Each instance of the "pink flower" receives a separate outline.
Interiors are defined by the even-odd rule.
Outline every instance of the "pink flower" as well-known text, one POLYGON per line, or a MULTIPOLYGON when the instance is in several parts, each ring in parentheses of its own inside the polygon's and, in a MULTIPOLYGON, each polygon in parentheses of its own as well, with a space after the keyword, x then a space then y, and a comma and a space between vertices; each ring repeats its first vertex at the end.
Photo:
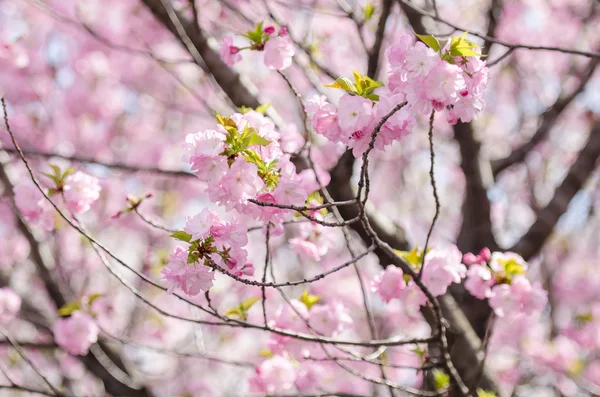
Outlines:
MULTIPOLYGON (((413 115, 409 112, 406 106, 395 112, 386 122, 382 127, 377 138, 382 144, 381 146, 389 145, 394 141, 398 140, 410 134, 416 125, 416 120, 413 115)), ((404 100, 404 94, 392 94, 388 92, 386 93, 381 93, 379 102, 374 106, 375 120, 381 120, 398 104, 404 100)))
POLYGON ((220 221, 216 214, 211 210, 204 208, 201 212, 192 217, 188 217, 184 230, 187 233, 192 235, 192 241, 200 240, 203 239, 209 235, 211 227, 214 225, 219 224, 220 221))
POLYGON ((98 179, 83 172, 78 171, 65 178, 64 195, 66 205, 69 210, 77 214, 83 213, 89 210, 92 203, 94 203, 100 196, 101 188, 99 184, 98 179))
POLYGON ((399 298, 405 308, 409 310, 419 310, 420 306, 424 306, 427 302, 427 296, 423 292, 414 282, 410 282, 406 288, 402 289, 399 298))
POLYGON ((464 255, 463 259, 463 263, 467 265, 481 264, 485 264, 487 262, 491 259, 491 253, 489 249, 490 248, 483 248, 478 255, 476 255, 472 253, 468 253, 464 255))
POLYGON ((460 67, 443 61, 438 63, 427 75, 425 82, 425 91, 428 99, 432 101, 434 108, 439 111, 456 101, 458 97, 458 92, 465 88, 465 82, 460 67))
POLYGON ((324 136, 333 142, 344 141, 338 121, 338 112, 334 105, 328 103, 325 96, 319 96, 315 95, 307 102, 306 109, 307 113, 312 114, 311 122, 316 132, 324 136))
POLYGON ((229 36, 224 37, 219 51, 222 59, 230 67, 242 59, 242 58, 239 52, 239 48, 233 45, 233 37, 229 36))
POLYGON ((313 260, 318 262, 321 258, 319 250, 315 243, 306 240, 301 238, 293 238, 289 240, 290 247, 302 258, 306 260, 313 260))
POLYGON ((513 314, 518 310, 519 304, 513 297, 510 286, 506 284, 496 285, 492 290, 492 295, 489 300, 489 306, 493 309, 497 316, 502 317, 513 314))
POLYGON ((342 332, 352 325, 353 321, 347 308, 341 302, 330 302, 324 305, 317 304, 310 309, 310 325, 318 332, 323 335, 330 336, 334 336, 342 332))
POLYGON ((528 279, 524 276, 516 276, 511 283, 511 292, 515 298, 520 302, 520 311, 525 314, 529 314, 540 313, 545 307, 548 301, 547 292, 544 290, 539 282, 532 285, 528 279))
POLYGON ((438 54, 421 42, 417 42, 412 49, 406 54, 405 61, 405 69, 408 73, 408 80, 414 81, 420 77, 424 77, 438 64, 442 62, 438 54))
POLYGON ((170 261, 161 271, 161 275, 168 283, 168 293, 172 293, 175 288, 180 288, 186 294, 192 296, 198 295, 202 291, 208 291, 212 286, 214 278, 214 272, 208 267, 200 263, 188 263, 188 251, 181 246, 177 246, 171 255, 170 261))
POLYGON ((403 35, 388 48, 387 53, 387 58, 389 63, 392 68, 403 67, 407 55, 413 46, 412 38, 407 35, 403 35))
POLYGON ((228 169, 227 159, 223 156, 215 156, 211 157, 205 156, 194 156, 191 160, 191 169, 200 180, 209 183, 218 183, 221 178, 225 175, 228 169))
MULTIPOLYGON (((464 284, 465 288, 476 298, 481 299, 489 298, 492 294, 491 287, 493 284, 492 276, 490 270, 485 266, 477 264, 470 266, 467 271, 467 278, 464 284)), ((464 256, 466 258, 468 254, 464 256)))
POLYGON ((307 394, 313 394, 317 393, 320 389, 320 385, 321 381, 324 368, 318 364, 305 361, 301 364, 295 383, 297 389, 301 392, 307 394))
POLYGON ((264 64, 271 69, 282 71, 292 65, 292 58, 295 53, 295 48, 291 40, 287 37, 277 37, 269 39, 264 46, 264 64))
POLYGON ((304 331, 307 327, 305 321, 309 319, 309 312, 305 304, 295 299, 290 301, 291 306, 287 304, 281 305, 275 316, 275 320, 270 323, 270 325, 278 328, 296 331, 304 331))
POLYGON ((372 102, 368 99, 358 96, 344 95, 340 100, 338 108, 339 125, 344 133, 351 134, 368 126, 373 119, 372 102))
POLYGON ((207 130, 193 134, 189 134, 186 136, 185 143, 182 145, 184 152, 183 160, 187 162, 193 162, 193 158, 196 156, 207 157, 213 157, 218 156, 225 150, 225 135, 221 132, 213 130, 207 130))
POLYGON ((214 225, 210 228, 210 233, 214 238, 215 245, 224 245, 240 247, 244 246, 248 243, 247 227, 237 222, 235 218, 223 225, 218 224, 214 225))
POLYGON ((294 383, 296 379, 296 369, 289 360, 279 355, 277 355, 265 361, 255 369, 255 375, 251 378, 249 387, 250 391, 254 392, 271 394, 285 392, 290 390, 294 387, 294 383))
POLYGON ((179 286, 184 293, 191 296, 195 296, 202 292, 207 291, 212 287, 214 278, 214 272, 211 271, 209 267, 199 263, 187 265, 185 273, 181 277, 179 286))
POLYGON ((291 205, 295 205, 300 206, 304 204, 308 195, 308 194, 299 181, 292 180, 280 178, 278 185, 273 192, 276 200, 279 204, 291 205))
POLYGON ((392 299, 401 297, 402 290, 406 288, 406 283, 403 272, 400 268, 392 265, 388 265, 385 270, 374 280, 373 289, 385 302, 390 302, 392 299))
POLYGON ((528 315, 540 313, 547 304, 547 292, 543 289, 539 283, 532 285, 526 277, 522 276, 515 276, 511 285, 505 284, 495 286, 492 290, 492 295, 489 301, 490 306, 499 317, 516 314, 523 314, 528 315))
POLYGON ((5 288, 0 288, 0 325, 4 326, 11 322, 17 315, 21 307, 21 297, 8 287, 3 287, 5 288))
POLYGON ((263 32, 268 35, 273 35, 276 31, 276 30, 275 26, 271 25, 269 25, 263 28, 263 32))
POLYGON ((26 220, 39 225, 46 230, 52 230, 54 226, 53 209, 33 182, 29 180, 18 184, 13 188, 15 202, 17 207, 25 219, 26 220))
POLYGON ((451 246, 448 250, 444 251, 436 250, 432 250, 426 255, 422 278, 424 283, 428 288, 432 295, 437 296, 445 294, 449 285, 453 283, 460 283, 466 274, 466 267, 461 263, 462 255, 456 246, 451 246))
POLYGON ((229 208, 238 203, 242 203, 251 198, 254 198, 264 184, 257 174, 258 170, 256 165, 249 163, 242 159, 237 159, 232 165, 227 173, 221 180, 218 185, 209 187, 209 196, 213 202, 219 203, 225 205, 229 208))
POLYGON ((97 342, 99 331, 98 327, 91 316, 81 311, 74 311, 70 317, 58 319, 53 328, 54 338, 57 344, 66 350, 71 354, 76 355, 86 355, 91 345, 97 342))

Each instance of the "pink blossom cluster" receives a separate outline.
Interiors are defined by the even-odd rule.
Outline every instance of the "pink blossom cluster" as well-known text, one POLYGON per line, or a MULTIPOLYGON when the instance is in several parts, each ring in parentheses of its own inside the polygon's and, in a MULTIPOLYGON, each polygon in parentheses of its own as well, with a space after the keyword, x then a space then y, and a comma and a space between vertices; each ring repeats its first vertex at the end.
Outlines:
MULTIPOLYGON (((98 179, 88 174, 81 171, 76 171, 70 174, 60 181, 60 186, 52 186, 51 189, 45 191, 46 195, 53 196, 59 195, 60 201, 63 201, 67 209, 74 214, 81 214, 87 212, 93 203, 99 199, 101 188, 98 179)), ((46 230, 52 230, 54 227, 54 215, 52 206, 46 199, 35 184, 30 179, 20 183, 14 187, 15 202, 19 210, 27 221, 34 223, 46 230)))
POLYGON ((446 119, 451 124, 471 121, 483 110, 485 103, 483 96, 488 80, 488 69, 485 62, 476 56, 454 57, 443 58, 440 54, 448 53, 450 42, 438 53, 420 41, 414 43, 410 37, 403 36, 387 50, 387 58, 390 66, 389 77, 389 89, 394 93, 403 96, 408 103, 412 113, 419 114, 429 114, 432 110, 439 111, 446 111, 446 119))
POLYGON ((233 36, 227 36, 223 38, 220 50, 220 54, 223 60, 228 66, 232 66, 242 59, 240 52, 246 49, 255 50, 264 52, 264 64, 270 69, 281 71, 287 69, 292 63, 292 58, 296 52, 295 47, 292 41, 288 35, 287 28, 281 27, 278 32, 276 27, 272 25, 264 27, 259 23, 256 31, 250 32, 244 36, 252 40, 251 46, 241 48, 233 44, 233 36))
MULTIPOLYGON (((463 256, 455 245, 446 250, 430 250, 425 256, 421 280, 433 296, 439 296, 445 294, 452 283, 461 283, 465 277, 464 287, 477 299, 489 299, 489 303, 496 314, 501 317, 522 314, 529 315, 541 312, 547 303, 547 293, 538 282, 532 284, 525 276, 528 264, 518 255, 510 252, 504 253, 498 252, 490 253, 489 249, 484 249, 477 255, 470 253, 463 256), (468 268, 461 262, 466 262, 468 268)), ((425 295, 412 279, 396 266, 390 265, 374 279, 373 289, 386 303, 398 298, 406 308, 414 310, 425 304, 427 300, 425 295)), ((419 268, 421 263, 409 261, 412 266, 419 268)))
POLYGON ((228 222, 221 221, 214 211, 205 208, 200 213, 188 218, 183 231, 189 234, 189 247, 178 246, 174 249, 169 262, 161 271, 161 276, 169 283, 168 292, 172 293, 175 288, 180 288, 185 294, 193 296, 203 291, 207 291, 212 287, 214 276, 213 265, 217 265, 238 276, 254 275, 254 266, 247 262, 247 252, 243 247, 248 243, 247 228, 233 219, 228 222))
POLYGON ((65 203, 68 209, 75 214, 81 214, 87 212, 95 201, 99 199, 101 188, 98 179, 81 171, 77 171, 65 178, 65 184, 62 190, 65 203))
POLYGON ((335 87, 349 91, 341 97, 337 107, 327 101, 324 96, 316 96, 307 101, 306 112, 311 115, 311 122, 315 131, 333 142, 341 142, 353 150, 354 155, 358 157, 366 151, 370 143, 377 124, 399 104, 406 101, 407 105, 393 114, 383 125, 377 134, 374 145, 379 150, 411 133, 416 123, 415 116, 428 114, 432 111, 446 111, 446 119, 451 124, 457 123, 459 119, 464 122, 472 121, 484 106, 483 94, 487 83, 488 70, 485 62, 475 56, 455 57, 444 56, 444 51, 438 53, 421 42, 414 43, 409 37, 404 36, 386 51, 390 67, 388 87, 378 88, 383 85, 377 81, 377 94, 373 95, 371 90, 361 93, 347 83, 335 87))
MULTIPOLYGON (((318 346, 302 343, 290 337, 276 334, 271 334, 268 344, 268 352, 269 358, 256 367, 254 376, 250 378, 249 385, 250 391, 269 394, 288 392, 295 388, 301 392, 317 392, 318 376, 313 372, 318 369, 303 359, 321 351, 318 346), (293 365, 299 360, 303 360, 301 366, 293 365)), ((354 323, 349 311, 341 302, 333 300, 323 304, 309 304, 293 298, 289 304, 282 304, 277 311, 273 320, 269 322, 269 326, 279 329, 305 333, 310 331, 311 329, 321 335, 330 336, 335 336, 350 329, 354 323)))
MULTIPOLYGON (((434 297, 445 294, 449 286, 453 283, 460 283, 466 273, 466 267, 461 263, 462 255, 454 245, 447 250, 431 250, 426 254, 422 273, 422 281, 434 297)), ((407 311, 415 311, 427 303, 427 297, 410 276, 405 274, 401 269, 390 264, 373 281, 373 291, 377 293, 383 301, 388 302, 394 299, 400 300, 407 311)), ((420 267, 421 263, 417 261, 409 262, 413 267, 420 267)))
MULTIPOLYGON (((309 99, 305 110, 311 117, 311 123, 315 131, 333 142, 340 142, 353 149, 353 154, 357 157, 363 154, 367 149, 372 138, 372 134, 377 124, 398 104, 404 101, 404 95, 394 93, 384 88, 380 90, 378 102, 361 96, 349 94, 345 94, 341 97, 337 108, 332 104, 328 102, 325 96, 315 96, 309 99)), ((416 124, 416 118, 406 109, 399 109, 383 125, 375 140, 375 148, 380 150, 395 141, 411 133, 416 124)))
POLYGON ((99 328, 91 315, 80 310, 77 310, 70 314, 70 316, 61 318, 56 321, 52 328, 55 341, 58 345, 73 355, 86 355, 91 345, 98 341, 99 328))
MULTIPOLYGON (((323 225, 312 221, 300 223, 297 228, 298 232, 297 236, 288 240, 289 245, 301 259, 308 260, 312 260, 318 262, 335 246, 335 235, 323 225)), ((325 216, 319 211, 316 210, 307 212, 316 219, 323 220, 325 216)), ((315 200, 309 200, 307 206, 315 206, 321 203, 315 200)))
POLYGON ((228 118, 221 118, 216 130, 209 130, 187 135, 184 147, 184 160, 188 162, 198 178, 208 184, 207 192, 211 201, 230 210, 234 209, 239 213, 278 226, 289 213, 284 210, 271 206, 261 206, 250 202, 251 199, 271 205, 303 205, 308 195, 307 188, 311 186, 310 181, 298 175, 294 166, 280 148, 280 133, 276 130, 272 120, 255 111, 250 111, 243 114, 237 113, 228 118))
POLYGON ((465 287, 475 298, 482 299, 488 298, 490 305, 498 317, 513 316, 520 313, 528 315, 542 312, 547 303, 547 293, 539 282, 531 283, 525 275, 529 265, 517 254, 510 252, 503 253, 497 252, 490 254, 489 250, 485 249, 477 256, 471 253, 465 255, 464 261, 469 265, 465 287))
POLYGON ((13 190, 16 205, 25 220, 38 225, 45 230, 52 230, 54 227, 54 222, 53 209, 51 205, 31 180, 27 180, 15 186, 13 190))

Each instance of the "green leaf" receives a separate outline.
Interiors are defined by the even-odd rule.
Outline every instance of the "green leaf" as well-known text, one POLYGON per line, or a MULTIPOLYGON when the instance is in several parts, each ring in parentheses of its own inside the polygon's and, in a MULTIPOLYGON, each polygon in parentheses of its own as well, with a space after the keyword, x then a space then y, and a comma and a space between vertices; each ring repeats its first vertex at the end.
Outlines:
POLYGON ((449 375, 444 372, 443 370, 437 368, 433 370, 433 380, 434 386, 436 390, 443 390, 448 388, 450 384, 450 379, 449 375))
POLYGON ((486 391, 482 389, 478 389, 477 392, 477 397, 497 397, 497 394, 493 392, 489 391, 486 391))
POLYGON ((259 43, 262 42, 263 36, 264 35, 263 28, 263 22, 259 22, 255 27, 255 29, 244 34, 242 36, 246 37, 255 43, 259 43))
POLYGON ((325 87, 330 88, 341 89, 352 93, 356 93, 357 91, 356 87, 348 78, 344 77, 339 77, 341 78, 336 79, 334 83, 326 85, 325 86, 325 87))
POLYGON ((222 116, 216 112, 215 111, 215 116, 219 124, 223 126, 224 127, 231 127, 237 129, 237 127, 236 123, 232 119, 228 117, 222 116))
POLYGON ((60 178, 63 181, 70 175, 76 171, 76 169, 71 167, 72 168, 69 168, 63 172, 60 178))
POLYGON ((441 46, 438 40, 438 39, 433 36, 429 35, 420 35, 416 33, 414 34, 429 47, 433 49, 435 51, 439 53, 442 47, 441 46))
POLYGON ((271 103, 270 101, 256 108, 256 112, 260 113, 263 115, 265 115, 266 112, 269 107, 270 107, 271 103))
POLYGON ((480 52, 475 51, 481 48, 474 42, 465 38, 468 32, 464 32, 460 37, 452 37, 450 45, 450 50, 449 52, 450 56, 459 56, 463 57, 474 56, 483 56, 480 52))
POLYGON ((229 317, 242 317, 243 314, 239 308, 240 307, 237 307, 228 309, 224 312, 224 316, 229 317))
POLYGON ((482 57, 487 56, 468 48, 455 48, 450 50, 450 55, 454 57, 455 56, 467 57, 470 56, 482 57))
POLYGON ((270 357, 269 358, 273 357, 273 353, 268 349, 263 349, 259 351, 259 355, 266 357, 270 357))
POLYGON ((251 132, 248 137, 249 137, 247 145, 248 146, 258 145, 263 146, 267 146, 272 142, 265 138, 260 136, 255 132, 251 132))
POLYGON ((402 251, 396 250, 395 252, 413 267, 419 269, 423 261, 423 257, 424 253, 417 248, 415 248, 410 251, 402 251))
POLYGON ((192 235, 187 233, 184 231, 176 231, 169 236, 172 237, 178 240, 186 242, 190 242, 192 238, 192 235))
POLYGON ((241 106, 237 108, 241 114, 245 114, 253 110, 251 107, 241 106))
POLYGON ((57 178, 60 177, 61 173, 61 171, 59 167, 55 165, 50 164, 50 167, 54 170, 54 174, 57 178))
POLYGON ((97 293, 95 294, 93 294, 88 297, 88 303, 90 307, 96 299, 103 297, 103 294, 97 293))
POLYGON ((59 316, 68 316, 72 314, 72 313, 81 309, 79 302, 74 301, 76 302, 71 302, 67 303, 61 307, 58 311, 59 316))
POLYGON ((373 4, 369 2, 369 3, 366 4, 363 11, 364 11, 364 20, 367 21, 372 18, 373 14, 374 16, 375 8, 373 4))
POLYGON ((244 312, 249 310, 256 302, 260 301, 260 298, 253 297, 245 300, 241 303, 241 308, 242 308, 244 312))
POLYGON ((304 303, 307 308, 308 310, 322 298, 320 296, 312 295, 309 294, 308 290, 305 290, 299 299, 300 302, 304 303))

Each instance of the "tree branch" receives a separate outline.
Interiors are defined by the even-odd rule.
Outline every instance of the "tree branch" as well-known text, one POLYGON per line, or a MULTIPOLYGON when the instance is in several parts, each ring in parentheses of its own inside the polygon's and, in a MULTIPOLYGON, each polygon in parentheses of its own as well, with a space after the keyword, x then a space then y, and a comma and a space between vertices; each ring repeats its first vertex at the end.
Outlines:
POLYGON ((204 63, 208 71, 234 104, 239 107, 244 106, 254 108, 258 107, 260 104, 257 99, 256 94, 252 92, 247 85, 242 83, 239 74, 225 64, 216 50, 209 45, 209 39, 199 26, 195 26, 189 21, 183 18, 170 4, 164 6, 163 1, 168 2, 168 0, 141 0, 159 21, 184 45, 200 66, 204 63), (175 17, 175 23, 169 15, 170 10, 175 17), (202 59, 197 59, 199 55, 202 59))
POLYGON ((546 138, 558 118, 574 99, 582 92, 594 73, 597 67, 600 63, 600 60, 593 60, 588 67, 582 76, 580 83, 576 89, 568 95, 560 98, 548 109, 545 111, 541 117, 540 125, 530 140, 513 150, 511 154, 507 157, 502 159, 492 161, 492 170, 495 177, 505 169, 524 160, 529 152, 539 143, 546 138))
POLYGON ((383 0, 381 15, 379 20, 375 37, 375 41, 373 46, 369 52, 368 63, 368 68, 367 75, 376 80, 380 64, 379 61, 380 60, 381 50, 385 35, 385 29, 393 4, 392 0, 383 0))
POLYGON ((589 135, 587 142, 579 154, 576 160, 570 168, 567 175, 559 187, 556 189, 553 197, 547 206, 537 212, 536 221, 519 241, 510 250, 518 253, 527 260, 537 254, 551 234, 559 219, 567 210, 571 200, 575 195, 583 186, 585 182, 595 169, 596 163, 600 155, 600 121, 596 121, 589 135))

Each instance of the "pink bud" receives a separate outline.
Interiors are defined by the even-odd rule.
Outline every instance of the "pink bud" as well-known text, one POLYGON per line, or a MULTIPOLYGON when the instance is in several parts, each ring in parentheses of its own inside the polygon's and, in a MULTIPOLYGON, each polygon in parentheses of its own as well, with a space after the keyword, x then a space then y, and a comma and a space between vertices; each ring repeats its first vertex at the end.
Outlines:
POLYGON ((464 255, 463 259, 463 263, 467 265, 471 265, 479 263, 479 258, 472 253, 468 253, 464 255))
POLYGON ((281 27, 279 32, 279 36, 282 37, 284 37, 288 35, 288 31, 286 27, 281 27))
POLYGON ((465 97, 469 95, 469 91, 467 89, 463 89, 465 90, 462 90, 459 92, 460 96, 465 97))
POLYGON ((229 49, 231 55, 232 53, 232 55, 237 53, 241 50, 236 46, 230 46, 229 49))
POLYGON ((480 251, 479 256, 481 259, 481 260, 486 262, 490 261, 491 257, 491 253, 490 249, 486 247, 487 248, 484 248, 480 251))
POLYGON ((275 33, 276 31, 276 30, 275 26, 271 25, 270 25, 263 28, 263 32, 268 35, 271 35, 275 33))
POLYGON ((243 267, 242 272, 245 275, 251 276, 254 275, 254 270, 255 272, 254 265, 250 263, 248 263, 243 267))

